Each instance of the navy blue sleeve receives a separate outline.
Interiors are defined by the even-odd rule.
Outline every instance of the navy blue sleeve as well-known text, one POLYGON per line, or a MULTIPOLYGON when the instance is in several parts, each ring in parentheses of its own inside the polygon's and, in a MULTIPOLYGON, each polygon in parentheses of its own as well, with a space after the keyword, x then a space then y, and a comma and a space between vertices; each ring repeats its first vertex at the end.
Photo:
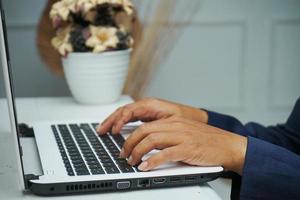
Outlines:
POLYGON ((248 137, 248 144, 240 190, 240 199, 270 199, 274 200, 291 199, 300 199, 300 156, 279 146, 252 137, 248 137))
POLYGON ((280 125, 265 127, 256 123, 249 123, 245 125, 233 117, 208 111, 209 120, 207 124, 248 137, 248 142, 243 173, 242 177, 235 175, 233 176, 232 199, 300 199, 300 113, 300 100, 299 98, 291 114, 286 123, 280 125))

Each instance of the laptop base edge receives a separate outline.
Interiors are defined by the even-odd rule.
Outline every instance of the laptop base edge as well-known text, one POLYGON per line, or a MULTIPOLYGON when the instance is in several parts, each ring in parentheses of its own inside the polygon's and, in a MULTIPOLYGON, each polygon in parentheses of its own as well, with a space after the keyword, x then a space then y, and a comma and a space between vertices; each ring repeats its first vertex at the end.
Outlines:
POLYGON ((50 183, 44 184, 40 184, 36 182, 30 182, 29 189, 34 194, 42 196, 51 196, 66 195, 88 193, 104 193, 118 191, 138 190, 143 189, 165 188, 170 187, 189 186, 202 184, 217 179, 221 175, 221 171, 216 173, 201 174, 179 175, 172 176, 150 177, 145 178, 125 179, 108 180, 94 181, 82 181, 74 182, 56 183, 54 184, 50 183))

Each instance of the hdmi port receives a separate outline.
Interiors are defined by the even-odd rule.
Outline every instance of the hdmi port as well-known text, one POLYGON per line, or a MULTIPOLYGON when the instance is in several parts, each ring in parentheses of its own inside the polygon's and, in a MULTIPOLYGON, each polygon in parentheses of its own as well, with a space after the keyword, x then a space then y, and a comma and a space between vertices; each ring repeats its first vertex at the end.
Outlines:
POLYGON ((166 178, 153 178, 153 184, 162 184, 166 182, 166 178))

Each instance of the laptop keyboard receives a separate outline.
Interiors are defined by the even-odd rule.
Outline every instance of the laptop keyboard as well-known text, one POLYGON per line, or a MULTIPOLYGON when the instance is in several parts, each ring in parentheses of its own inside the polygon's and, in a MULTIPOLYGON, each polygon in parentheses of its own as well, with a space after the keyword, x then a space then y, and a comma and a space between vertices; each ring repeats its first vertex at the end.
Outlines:
POLYGON ((108 135, 98 136, 95 131, 98 124, 94 123, 95 124, 68 124, 52 125, 51 127, 55 137, 59 150, 67 172, 68 176, 83 175, 95 175, 106 174, 129 173, 134 173, 140 171, 135 167, 133 167, 128 164, 126 159, 119 158, 120 150, 123 145, 125 140, 121 134, 112 136, 113 135, 108 135))

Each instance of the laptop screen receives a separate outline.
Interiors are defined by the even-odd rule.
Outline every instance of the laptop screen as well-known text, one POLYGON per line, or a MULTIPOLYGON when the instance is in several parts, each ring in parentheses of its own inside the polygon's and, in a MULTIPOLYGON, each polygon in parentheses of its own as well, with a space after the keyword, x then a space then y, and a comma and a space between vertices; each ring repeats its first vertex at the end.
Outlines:
POLYGON ((16 110, 14 98, 14 93, 12 75, 10 65, 10 59, 8 46, 7 39, 6 25, 5 21, 5 17, 1 0, 0 0, 1 16, 0 14, 1 22, 1 28, 0 26, 1 32, 1 40, 0 38, 1 46, 1 59, 3 71, 3 79, 5 88, 4 88, 6 95, 6 100, 7 100, 9 116, 10 116, 11 131, 13 134, 13 141, 14 143, 17 162, 17 166, 16 166, 19 174, 21 187, 24 188, 25 183, 24 180, 24 171, 22 157, 22 152, 20 144, 18 127, 17 126, 18 123, 17 120, 16 110))

